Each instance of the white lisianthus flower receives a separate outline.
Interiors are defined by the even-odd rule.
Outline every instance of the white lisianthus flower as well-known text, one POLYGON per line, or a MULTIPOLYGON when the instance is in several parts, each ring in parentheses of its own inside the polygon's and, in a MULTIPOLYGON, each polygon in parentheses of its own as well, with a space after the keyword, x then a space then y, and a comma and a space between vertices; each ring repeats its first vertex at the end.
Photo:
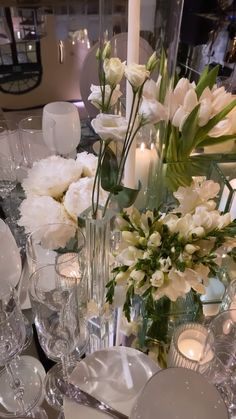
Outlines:
POLYGON ((85 176, 90 177, 95 176, 96 171, 97 167, 98 159, 94 154, 85 152, 82 152, 77 154, 76 162, 82 170, 82 176, 85 176))
POLYGON ((160 234, 159 232, 155 232, 151 234, 148 240, 147 245, 149 247, 159 247, 161 243, 162 239, 160 234))
POLYGON ((151 124, 155 124, 161 121, 162 120, 166 120, 167 118, 167 113, 165 107, 155 99, 148 99, 144 97, 143 98, 139 111, 139 114, 144 121, 145 124, 149 123, 151 124))
MULTIPOLYGON (((76 182, 72 183, 69 187, 64 197, 64 206, 70 217, 75 221, 77 221, 77 217, 84 211, 91 206, 91 201, 94 178, 92 177, 86 177, 80 179, 76 182)), ((101 189, 100 192, 100 199, 99 201, 100 205, 104 205, 106 201, 107 197, 107 192, 101 189)))
POLYGON ((148 79, 150 75, 150 71, 148 71, 145 65, 142 65, 133 63, 125 67, 125 76, 134 89, 137 89, 142 86, 146 79, 148 79))
POLYGON ((29 196, 22 202, 20 208, 20 212, 21 216, 18 222, 19 226, 24 226, 26 233, 33 232, 41 226, 46 224, 63 223, 72 224, 73 222, 68 215, 65 210, 62 204, 58 202, 51 197, 47 196, 29 196))
MULTIPOLYGON (((116 87, 113 91, 112 96, 111 95, 111 89, 110 85, 105 85, 105 90, 104 105, 107 106, 110 99, 110 106, 114 106, 117 101, 122 94, 120 90, 120 86, 118 84, 116 87)), ((101 87, 92 84, 90 90, 91 88, 91 93, 88 98, 88 99, 96 108, 101 109, 102 107, 102 96, 101 87)))
POLYGON ((164 273, 162 271, 158 270, 156 271, 152 274, 152 275, 150 279, 150 282, 153 287, 161 287, 163 285, 164 281, 164 273))
POLYGON ((22 186, 27 195, 33 195, 50 196, 54 198, 60 197, 67 189, 71 182, 77 181, 81 176, 82 172, 82 168, 72 159, 66 159, 62 157, 58 156, 49 156, 51 157, 34 162, 33 166, 30 170, 29 168, 27 176, 22 182, 22 186))
POLYGON ((105 74, 107 84, 108 83, 112 86, 117 85, 121 80, 124 74, 125 66, 125 60, 123 63, 119 58, 113 57, 109 59, 107 58, 104 60, 103 67, 105 74))
POLYGON ((104 141, 109 140, 119 141, 123 141, 125 137, 127 131, 127 127, 128 127, 126 119, 118 115, 104 114, 99 114, 96 118, 92 120, 91 124, 94 130, 104 141))

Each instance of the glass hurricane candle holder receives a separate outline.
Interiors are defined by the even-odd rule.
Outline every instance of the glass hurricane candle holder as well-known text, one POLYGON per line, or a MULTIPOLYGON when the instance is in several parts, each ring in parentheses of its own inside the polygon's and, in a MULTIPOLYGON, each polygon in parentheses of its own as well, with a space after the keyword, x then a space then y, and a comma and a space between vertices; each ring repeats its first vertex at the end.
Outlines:
POLYGON ((205 364, 209 362, 213 359, 214 355, 213 351, 205 349, 205 344, 210 345, 210 341, 212 340, 212 336, 209 336, 209 332, 205 327, 200 324, 196 323, 186 323, 176 328, 174 335, 173 335, 167 362, 167 367, 181 367, 191 369, 197 371, 201 369, 201 365, 205 364))
POLYGON ((213 165, 212 175, 211 178, 220 184, 220 190, 218 204, 218 209, 223 212, 230 212, 232 220, 236 218, 236 161, 230 161, 226 162, 215 162, 213 165))

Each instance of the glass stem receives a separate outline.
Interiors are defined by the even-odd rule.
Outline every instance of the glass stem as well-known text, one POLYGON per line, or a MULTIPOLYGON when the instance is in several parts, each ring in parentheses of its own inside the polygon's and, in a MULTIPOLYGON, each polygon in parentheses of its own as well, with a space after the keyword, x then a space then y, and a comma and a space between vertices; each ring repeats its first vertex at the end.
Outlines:
POLYGON ((5 367, 8 375, 9 377, 9 381, 10 387, 13 391, 14 395, 14 399, 18 402, 19 410, 20 408, 19 412, 20 414, 24 414, 26 410, 24 400, 23 402, 24 391, 24 387, 21 381, 15 374, 13 365, 12 365, 11 362, 7 363, 5 367))
POLYGON ((70 361, 70 359, 68 355, 63 355, 61 358, 62 368, 62 372, 64 381, 68 383, 69 381, 69 377, 68 368, 70 361))

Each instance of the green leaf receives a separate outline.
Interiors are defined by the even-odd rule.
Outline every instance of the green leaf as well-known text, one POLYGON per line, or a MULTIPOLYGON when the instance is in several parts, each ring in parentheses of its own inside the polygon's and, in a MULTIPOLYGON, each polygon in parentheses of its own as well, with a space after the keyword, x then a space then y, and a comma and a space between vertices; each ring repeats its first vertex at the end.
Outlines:
POLYGON ((104 155, 101 166, 101 185, 103 189, 110 192, 113 191, 115 186, 116 186, 118 175, 118 164, 117 159, 115 153, 109 148, 111 147, 106 147, 104 155))
POLYGON ((198 97, 199 98, 206 87, 209 87, 211 90, 216 82, 216 80, 219 70, 219 65, 218 65, 213 68, 213 69, 209 71, 209 67, 206 67, 203 72, 200 78, 196 88, 195 90, 198 97))
POLYGON ((210 146, 221 143, 234 139, 236 139, 236 134, 231 134, 233 135, 226 135, 217 137, 213 137, 207 136, 201 143, 201 147, 210 146))
POLYGON ((224 109, 208 121, 208 123, 203 127, 199 128, 198 132, 196 133, 195 142, 195 147, 198 146, 200 146, 203 140, 205 140, 206 137, 209 131, 229 113, 236 105, 236 99, 234 99, 231 103, 227 105, 224 109))
POLYGON ((199 103, 192 111, 187 118, 182 128, 181 142, 180 147, 180 151, 178 157, 181 161, 183 155, 184 156, 188 156, 195 147, 195 137, 199 127, 198 124, 198 112, 200 107, 199 103))
POLYGON ((121 185, 122 190, 116 196, 118 204, 120 208, 127 208, 131 206, 134 203, 141 188, 141 182, 139 182, 138 189, 133 189, 122 186, 121 185))

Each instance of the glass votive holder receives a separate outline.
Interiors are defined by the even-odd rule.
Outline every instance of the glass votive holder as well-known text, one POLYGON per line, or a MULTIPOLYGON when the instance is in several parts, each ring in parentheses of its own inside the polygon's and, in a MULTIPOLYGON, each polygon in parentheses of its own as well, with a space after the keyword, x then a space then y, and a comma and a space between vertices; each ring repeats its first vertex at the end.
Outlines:
POLYGON ((200 371, 201 365, 205 364, 209 362, 213 359, 214 355, 213 351, 211 348, 213 341, 213 337, 209 332, 207 328, 198 323, 186 323, 177 327, 173 335, 170 348, 168 355, 167 364, 168 367, 181 367, 191 369, 196 371, 200 371))

